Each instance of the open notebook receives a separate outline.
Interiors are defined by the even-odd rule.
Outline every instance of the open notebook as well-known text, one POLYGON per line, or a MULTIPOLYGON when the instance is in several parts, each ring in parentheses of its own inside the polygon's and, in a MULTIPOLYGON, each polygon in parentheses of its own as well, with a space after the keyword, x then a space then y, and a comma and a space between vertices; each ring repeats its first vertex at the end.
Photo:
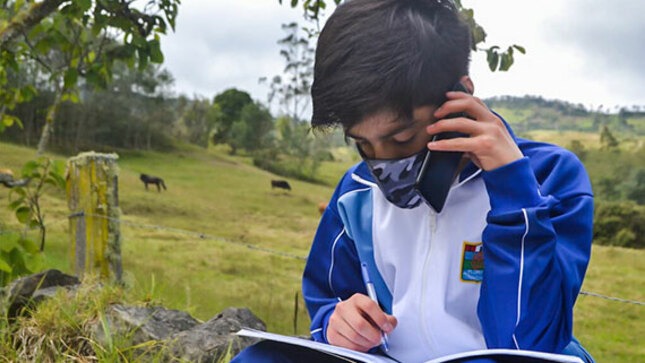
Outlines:
MULTIPOLYGON (((501 349, 488 349, 465 352, 449 355, 429 360, 424 363, 456 363, 468 358, 493 358, 497 361, 506 362, 543 363, 551 362, 564 363, 584 363, 580 358, 572 356, 523 350, 501 349)), ((263 339, 301 346, 316 350, 320 352, 341 358, 349 362, 366 363, 398 363, 395 359, 383 356, 364 353, 348 349, 301 338, 260 331, 252 329, 244 328, 237 332, 237 335, 263 339)))

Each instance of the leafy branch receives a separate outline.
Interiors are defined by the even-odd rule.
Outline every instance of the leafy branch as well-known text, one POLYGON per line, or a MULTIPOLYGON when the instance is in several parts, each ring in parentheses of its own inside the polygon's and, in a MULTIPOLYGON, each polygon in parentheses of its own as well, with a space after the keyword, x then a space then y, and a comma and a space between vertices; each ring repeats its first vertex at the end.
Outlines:
POLYGON ((64 163, 61 161, 55 161, 46 157, 42 157, 38 159, 29 161, 23 166, 21 176, 26 182, 12 188, 10 194, 10 201, 9 208, 13 210, 18 221, 25 226, 25 231, 36 228, 40 231, 40 252, 44 250, 46 235, 45 216, 42 206, 42 196, 44 195, 46 186, 50 186, 56 189, 62 189, 65 185, 65 180, 63 176, 64 170, 64 163))
MULTIPOLYGON (((453 0, 454 3, 458 10, 470 27, 472 36, 472 43, 471 47, 473 51, 485 52, 490 71, 508 71, 514 62, 514 52, 517 51, 523 54, 527 53, 525 48, 519 45, 512 45, 501 51, 501 47, 496 45, 489 47, 479 47, 480 44, 485 43, 487 35, 484 28, 478 24, 475 18, 474 10, 463 6, 460 0, 453 0)), ((289 0, 291 8, 295 8, 301 5, 303 10, 303 15, 306 20, 311 20, 317 23, 321 17, 322 13, 327 7, 325 0, 289 0)), ((335 5, 341 4, 342 0, 332 0, 335 5)), ((284 0, 277 0, 281 5, 284 0)))
POLYGON ((48 79, 57 95, 45 121, 38 150, 39 156, 43 153, 56 116, 56 112, 61 103, 66 101, 77 102, 79 83, 96 88, 105 88, 111 80, 115 62, 120 61, 131 67, 146 68, 149 63, 160 63, 164 60, 160 45, 160 36, 165 34, 169 28, 174 31, 180 0, 40 0, 18 0, 5 4, 6 10, 0 13, 0 102, 3 106, 0 110, 0 132, 13 125, 22 126, 19 119, 4 112, 14 109, 17 104, 29 100, 36 92, 33 85, 18 87, 10 81, 26 67, 38 66, 44 78, 48 79))

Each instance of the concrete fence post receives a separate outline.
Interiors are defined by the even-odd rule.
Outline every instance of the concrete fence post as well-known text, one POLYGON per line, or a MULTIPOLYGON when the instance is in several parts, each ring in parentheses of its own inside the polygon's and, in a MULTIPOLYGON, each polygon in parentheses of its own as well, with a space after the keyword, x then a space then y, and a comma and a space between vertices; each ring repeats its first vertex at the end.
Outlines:
POLYGON ((69 227, 71 245, 70 252, 74 270, 77 276, 81 279, 85 273, 97 274, 103 278, 110 278, 120 282, 122 277, 120 219, 120 211, 118 203, 118 169, 117 164, 118 154, 103 154, 92 152, 85 152, 67 160, 67 182, 66 186, 68 203, 70 211, 69 227))

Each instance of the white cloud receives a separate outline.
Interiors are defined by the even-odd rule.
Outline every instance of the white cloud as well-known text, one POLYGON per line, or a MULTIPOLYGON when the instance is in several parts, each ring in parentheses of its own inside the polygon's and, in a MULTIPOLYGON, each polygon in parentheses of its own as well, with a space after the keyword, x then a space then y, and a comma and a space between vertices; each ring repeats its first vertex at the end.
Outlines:
POLYGON ((620 105, 645 104, 645 73, 641 64, 645 51, 645 43, 642 36, 645 31, 645 22, 638 18, 645 12, 645 2, 638 0, 616 0, 611 2, 596 0, 554 0, 539 2, 525 2, 506 0, 490 0, 485 2, 469 1, 464 4, 475 8, 475 16, 489 33, 490 43, 504 45, 517 43, 527 47, 527 55, 517 55, 515 64, 507 74, 490 73, 481 54, 473 63, 473 77, 485 87, 482 91, 485 96, 504 94, 520 95, 529 94, 561 99, 591 107, 620 105))
MULTIPOLYGON (((489 34, 487 45, 507 46, 518 43, 527 49, 527 55, 517 54, 515 63, 509 72, 489 72, 483 53, 474 53, 471 73, 475 81, 478 97, 488 97, 498 95, 540 95, 546 98, 556 98, 593 107, 602 104, 606 106, 620 105, 645 104, 645 74, 642 65, 645 54, 645 23, 640 19, 645 12, 645 1, 639 0, 548 0, 540 2, 531 2, 512 0, 463 0, 465 6, 474 8, 476 18, 489 34)), ((234 87, 247 91, 256 99, 265 102, 268 87, 258 84, 259 77, 270 77, 281 72, 284 65, 276 41, 285 34, 279 26, 283 23, 302 20, 302 9, 291 9, 286 0, 282 6, 277 0, 185 0, 180 6, 176 32, 161 40, 166 59, 165 65, 176 78, 176 91, 188 95, 199 94, 209 98, 227 88, 234 87)))
POLYGON ((181 3, 175 33, 170 34, 161 41, 166 61, 164 65, 175 77, 175 87, 177 92, 189 95, 197 94, 210 98, 227 88, 235 87, 251 93, 252 97, 262 101, 266 99, 267 87, 258 84, 258 79, 263 76, 270 77, 281 72, 283 64, 279 56, 277 41, 283 34, 280 24, 301 19, 300 10, 294 10, 285 5, 281 6, 277 2, 244 0, 236 1, 206 0, 189 0, 181 3))

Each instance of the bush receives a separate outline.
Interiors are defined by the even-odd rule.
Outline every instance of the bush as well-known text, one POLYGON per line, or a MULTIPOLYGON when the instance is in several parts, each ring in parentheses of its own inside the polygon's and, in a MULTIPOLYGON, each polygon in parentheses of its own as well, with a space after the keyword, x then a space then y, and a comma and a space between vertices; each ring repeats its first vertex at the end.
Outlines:
POLYGON ((325 184, 318 179, 316 173, 320 162, 308 158, 304 159, 300 159, 279 154, 275 149, 264 149, 253 152, 253 165, 257 167, 280 176, 292 178, 307 182, 319 184, 325 184))
POLYGON ((594 219, 594 230, 593 235, 595 243, 603 245, 609 245, 634 248, 645 248, 645 207, 637 205, 636 203, 629 201, 623 202, 596 202, 596 207, 594 219))

